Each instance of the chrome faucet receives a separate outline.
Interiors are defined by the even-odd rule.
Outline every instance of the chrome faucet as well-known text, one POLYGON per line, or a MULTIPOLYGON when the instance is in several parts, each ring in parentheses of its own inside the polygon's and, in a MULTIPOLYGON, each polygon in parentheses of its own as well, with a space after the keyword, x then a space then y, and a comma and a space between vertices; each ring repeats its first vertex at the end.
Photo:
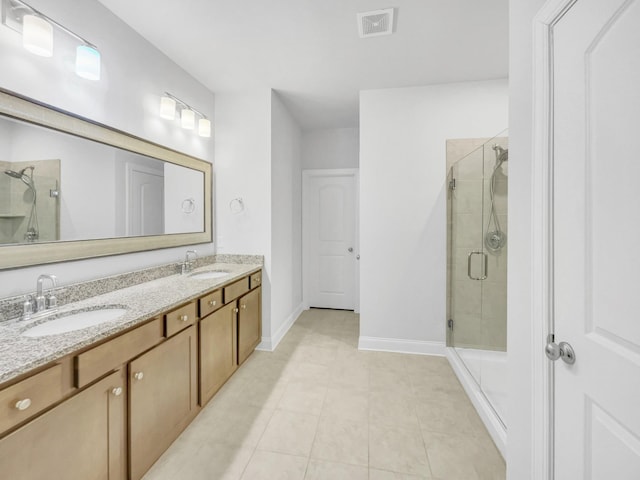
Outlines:
POLYGON ((197 251, 193 250, 188 250, 185 255, 185 260, 183 264, 182 265, 182 274, 185 274, 191 272, 198 257, 197 251), (190 259, 190 254, 194 256, 193 260, 190 259))
MULTIPOLYGON (((37 280, 37 287, 35 303, 31 310, 33 312, 28 312, 37 314, 52 310, 57 307, 57 299, 52 292, 45 296, 43 292, 43 284, 45 280, 50 280, 54 289, 57 285, 57 277, 52 274, 41 274, 37 280)), ((25 315, 27 312, 27 307, 25 305, 25 315)))

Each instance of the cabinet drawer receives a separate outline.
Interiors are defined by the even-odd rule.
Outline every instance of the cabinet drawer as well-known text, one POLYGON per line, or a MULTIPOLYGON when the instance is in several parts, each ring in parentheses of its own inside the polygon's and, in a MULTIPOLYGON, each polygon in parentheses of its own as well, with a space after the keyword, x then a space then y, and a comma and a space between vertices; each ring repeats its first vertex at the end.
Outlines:
POLYGON ((165 336, 169 337, 189 326, 193 325, 197 319, 196 302, 192 302, 166 314, 165 315, 165 336))
POLYGON ((261 285, 262 276, 262 272, 260 271, 255 273, 250 276, 250 288, 253 289, 261 285))
POLYGON ((246 277, 229 285, 224 288, 224 303, 226 304, 234 300, 249 291, 249 277, 246 277))
POLYGON ((217 310, 223 306, 222 290, 217 290, 199 299, 199 304, 200 318, 203 318, 213 312, 217 310))
POLYGON ((76 378, 74 386, 81 388, 106 373, 117 368, 128 361, 156 345, 163 339, 163 327, 161 319, 157 318, 148 323, 76 356, 75 361, 76 378))
POLYGON ((58 364, 0 391, 0 433, 31 417, 62 398, 63 390, 62 391, 63 377, 62 365, 58 364))

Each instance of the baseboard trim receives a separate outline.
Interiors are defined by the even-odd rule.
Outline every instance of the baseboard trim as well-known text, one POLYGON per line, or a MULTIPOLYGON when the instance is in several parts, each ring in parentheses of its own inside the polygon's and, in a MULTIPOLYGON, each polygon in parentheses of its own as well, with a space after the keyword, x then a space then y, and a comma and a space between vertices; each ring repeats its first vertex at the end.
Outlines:
POLYGON ((360 336, 358 346, 359 350, 367 350, 391 352, 412 354, 427 355, 444 356, 446 352, 444 342, 424 341, 375 337, 370 337, 360 336))
POLYGON ((280 342, 304 310, 304 305, 300 303, 274 335, 270 337, 262 337, 261 343, 256 348, 256 350, 269 351, 274 351, 280 342))

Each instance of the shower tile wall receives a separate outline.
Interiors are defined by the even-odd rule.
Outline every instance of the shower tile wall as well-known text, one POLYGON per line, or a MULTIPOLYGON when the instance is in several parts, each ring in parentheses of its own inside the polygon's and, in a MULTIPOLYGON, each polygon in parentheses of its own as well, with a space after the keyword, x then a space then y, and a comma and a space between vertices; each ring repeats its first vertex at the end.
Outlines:
MULTIPOLYGON (((456 188, 454 192, 449 191, 449 195, 455 195, 455 202, 447 201, 448 215, 448 231, 452 233, 451 247, 448 251, 448 265, 450 272, 447 303, 448 317, 454 319, 455 325, 453 334, 447 328, 448 344, 460 347, 506 351, 506 271, 507 247, 497 254, 485 250, 488 255, 488 278, 483 281, 470 280, 467 274, 467 260, 469 252, 483 250, 483 236, 488 224, 490 212, 490 199, 489 192, 491 175, 495 164, 495 153, 490 147, 496 143, 507 149, 507 138, 499 138, 482 147, 490 139, 455 139, 447 141, 447 170, 463 157, 468 157, 455 166, 456 188)), ((502 229, 507 232, 507 202, 506 195, 507 177, 500 170, 497 174, 495 204, 502 229)), ((506 173, 507 163, 503 167, 506 173)))
MULTIPOLYGON (((60 180, 60 159, 16 162, 0 161, 0 171, 10 170, 19 171, 28 166, 34 166, 34 181, 37 192, 37 210, 39 229, 39 241, 50 241, 59 239, 59 201, 50 195, 50 190, 59 190, 60 180)), ((20 180, 12 178, 6 175, 0 175, 0 244, 15 243, 23 243, 32 201, 27 187, 20 180)))

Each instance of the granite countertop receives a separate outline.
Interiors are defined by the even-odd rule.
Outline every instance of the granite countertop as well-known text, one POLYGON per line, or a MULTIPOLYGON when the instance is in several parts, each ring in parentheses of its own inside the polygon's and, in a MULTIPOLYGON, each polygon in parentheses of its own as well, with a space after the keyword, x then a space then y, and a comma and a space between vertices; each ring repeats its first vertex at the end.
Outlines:
POLYGON ((29 320, 14 319, 0 323, 0 384, 97 342, 110 337, 216 289, 261 269, 261 264, 214 263, 194 270, 192 273, 214 270, 221 270, 229 272, 227 276, 217 279, 195 279, 186 275, 175 274, 61 306, 56 313, 43 319, 29 320), (120 318, 91 327, 70 332, 33 338, 21 335, 24 331, 36 325, 55 319, 71 312, 95 310, 99 306, 126 308, 127 312, 120 318))

